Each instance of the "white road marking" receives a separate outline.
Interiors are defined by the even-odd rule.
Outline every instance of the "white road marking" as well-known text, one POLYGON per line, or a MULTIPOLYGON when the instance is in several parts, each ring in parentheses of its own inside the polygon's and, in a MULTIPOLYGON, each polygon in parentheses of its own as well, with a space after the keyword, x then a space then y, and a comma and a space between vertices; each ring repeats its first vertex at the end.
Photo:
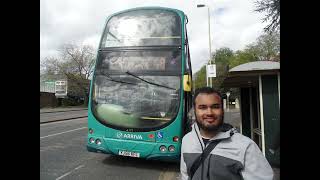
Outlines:
POLYGON ((72 122, 79 122, 81 120, 87 120, 87 117, 83 118, 71 119, 70 120, 62 121, 58 121, 47 123, 40 124, 40 126, 44 126, 56 124, 63 123, 69 122, 67 123, 72 122))
POLYGON ((55 179, 58 180, 59 180, 66 176, 70 174, 74 171, 83 167, 85 166, 83 165, 81 165, 72 170, 57 178, 55 179))
POLYGON ((71 130, 58 133, 45 136, 40 137, 40 139, 46 138, 49 137, 58 135, 70 132, 82 129, 86 128, 88 127, 83 127, 79 128, 71 130))

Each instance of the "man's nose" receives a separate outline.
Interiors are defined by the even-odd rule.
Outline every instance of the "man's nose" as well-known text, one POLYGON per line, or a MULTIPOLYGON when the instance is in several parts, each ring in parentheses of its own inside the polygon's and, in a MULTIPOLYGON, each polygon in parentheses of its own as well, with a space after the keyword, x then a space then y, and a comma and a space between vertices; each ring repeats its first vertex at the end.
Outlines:
POLYGON ((209 115, 213 114, 213 112, 212 107, 211 109, 210 107, 206 109, 206 114, 209 115))

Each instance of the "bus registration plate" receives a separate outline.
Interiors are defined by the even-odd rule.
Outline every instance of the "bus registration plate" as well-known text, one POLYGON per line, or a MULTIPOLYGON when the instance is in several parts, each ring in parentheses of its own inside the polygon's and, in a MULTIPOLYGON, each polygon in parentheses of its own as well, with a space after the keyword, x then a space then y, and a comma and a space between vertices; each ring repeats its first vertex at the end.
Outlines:
POLYGON ((136 157, 140 157, 140 153, 134 152, 125 151, 119 150, 119 155, 124 156, 136 157))

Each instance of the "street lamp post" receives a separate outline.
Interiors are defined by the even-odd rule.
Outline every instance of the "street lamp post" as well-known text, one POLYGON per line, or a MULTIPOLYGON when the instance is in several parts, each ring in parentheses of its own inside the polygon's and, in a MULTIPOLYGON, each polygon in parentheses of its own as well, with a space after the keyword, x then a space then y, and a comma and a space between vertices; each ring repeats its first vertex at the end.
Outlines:
POLYGON ((227 109, 229 112, 229 100, 230 92, 228 92, 230 91, 226 92, 227 98, 227 109))
MULTIPOLYGON (((205 4, 199 4, 198 3, 197 8, 205 7, 206 6, 208 9, 208 24, 209 40, 209 57, 208 64, 211 64, 211 37, 210 33, 211 35, 210 30, 210 13, 209 6, 203 5, 205 4)), ((209 86, 212 87, 212 78, 208 77, 206 77, 207 85, 207 86, 211 85, 209 86), (209 83, 208 81, 209 78, 209 83)), ((208 73, 206 68, 206 74, 208 73)))

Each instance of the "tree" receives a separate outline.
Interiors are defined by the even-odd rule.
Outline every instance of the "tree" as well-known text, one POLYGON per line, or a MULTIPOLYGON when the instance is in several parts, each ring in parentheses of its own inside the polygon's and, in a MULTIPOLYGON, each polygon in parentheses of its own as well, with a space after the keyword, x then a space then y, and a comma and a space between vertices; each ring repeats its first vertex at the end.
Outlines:
POLYGON ((63 70, 64 69, 68 74, 78 75, 83 79, 88 79, 90 74, 90 69, 91 71, 93 64, 94 66, 94 58, 95 56, 93 47, 92 47, 88 45, 81 46, 77 46, 73 44, 66 44, 59 49, 60 52, 64 61, 65 61, 63 70))
POLYGON ((220 89, 221 87, 221 85, 227 74, 228 73, 230 61, 234 55, 233 51, 230 49, 226 47, 224 47, 215 51, 213 57, 215 60, 217 75, 213 80, 212 83, 214 88, 220 89))
POLYGON ((255 11, 260 12, 265 12, 267 13, 265 17, 264 19, 263 17, 263 22, 267 22, 267 21, 271 20, 270 24, 265 27, 264 30, 267 32, 272 32, 280 30, 280 0, 259 0, 254 2, 256 7, 255 11))
MULTIPOLYGON (((222 83, 226 77, 230 69, 241 64, 256 61, 262 60, 275 61, 280 61, 280 36, 279 32, 273 32, 271 33, 265 33, 258 37, 256 42, 251 44, 247 45, 245 49, 234 52, 230 49, 225 47, 220 49, 216 50, 212 57, 215 61, 217 73, 217 77, 213 78, 213 87, 219 90, 223 93, 230 91, 232 92, 232 96, 229 98, 234 98, 239 96, 238 88, 225 88, 221 86, 222 83)), ((206 69, 205 64, 195 75, 195 88, 206 86, 206 69)))
MULTIPOLYGON (((233 52, 231 49, 224 47, 215 51, 212 57, 211 62, 214 58, 215 61, 217 73, 217 77, 213 78, 212 84, 216 89, 220 89, 221 87, 221 85, 228 71, 230 59, 233 57, 233 52)), ((195 88, 206 86, 206 65, 204 65, 199 71, 195 73, 194 77, 195 83, 195 88)))
POLYGON ((43 76, 45 76, 45 79, 57 80, 60 79, 68 79, 68 95, 73 96, 80 96, 84 98, 84 103, 86 106, 88 102, 89 86, 89 81, 90 71, 94 64, 94 56, 95 58, 94 49, 90 46, 86 45, 82 46, 78 46, 73 44, 67 44, 58 49, 60 53, 58 57, 46 57, 42 65, 44 71, 43 76))
POLYGON ((205 86, 206 86, 206 66, 204 65, 199 71, 195 73, 193 80, 195 81, 195 89, 205 86))
POLYGON ((239 65, 242 64, 250 62, 255 61, 257 60, 256 55, 251 52, 250 53, 250 49, 244 49, 246 50, 240 51, 240 50, 235 52, 233 57, 230 59, 229 64, 230 62, 229 67, 230 69, 239 65))
POLYGON ((250 44, 248 45, 244 51, 252 55, 256 58, 256 60, 280 61, 280 36, 279 32, 273 32, 271 33, 266 33, 259 36, 256 43, 250 44))

